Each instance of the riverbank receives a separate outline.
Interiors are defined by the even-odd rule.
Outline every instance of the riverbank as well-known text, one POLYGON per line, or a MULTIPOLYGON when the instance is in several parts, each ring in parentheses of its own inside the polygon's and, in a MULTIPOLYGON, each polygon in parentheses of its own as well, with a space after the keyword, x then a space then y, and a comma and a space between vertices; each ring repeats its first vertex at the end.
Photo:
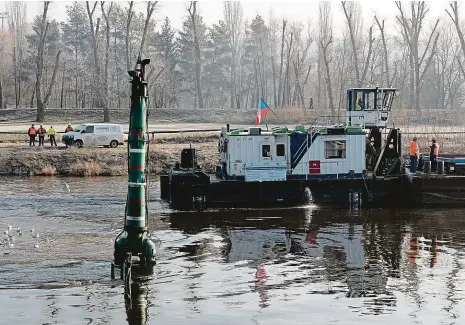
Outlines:
MULTIPOLYGON (((61 144, 57 147, 51 147, 47 144, 43 147, 30 147, 23 142, 5 142, 0 144, 0 175, 37 176, 51 176, 55 175, 66 176, 118 176, 127 175, 127 145, 113 149, 109 148, 66 148, 61 144)), ((178 135, 180 134, 159 136, 150 143, 149 158, 149 172, 158 175, 167 173, 169 167, 179 160, 181 148, 188 148, 191 142, 198 150, 198 163, 207 171, 214 171, 218 159, 217 150, 217 133, 206 132, 205 133, 178 135)))
MULTIPOLYGON (((122 176, 127 175, 127 145, 113 149, 109 148, 67 148, 57 139, 59 147, 50 147, 48 142, 45 147, 29 147, 26 135, 19 140, 17 135, 0 134, 0 175, 10 176, 14 175, 47 176, 57 175, 62 176, 122 176)), ((167 173, 170 166, 174 165, 179 159, 181 149, 189 147, 191 143, 198 151, 198 162, 201 167, 208 172, 214 172, 219 158, 217 150, 218 132, 199 132, 194 133, 157 134, 150 144, 149 156, 150 160, 149 169, 150 173, 158 175, 167 173)), ((438 139, 440 146, 440 154, 463 155, 465 151, 465 133, 457 134, 438 134, 438 139)), ((435 128, 420 127, 414 132, 403 132, 402 142, 406 152, 412 137, 417 135, 421 153, 428 153, 432 135, 439 131, 435 128)))

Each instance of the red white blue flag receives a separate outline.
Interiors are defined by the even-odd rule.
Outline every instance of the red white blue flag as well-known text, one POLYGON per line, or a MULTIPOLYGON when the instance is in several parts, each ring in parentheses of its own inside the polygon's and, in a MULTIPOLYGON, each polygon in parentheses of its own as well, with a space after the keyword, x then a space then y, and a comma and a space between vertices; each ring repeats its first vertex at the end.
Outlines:
POLYGON ((257 113, 255 121, 255 126, 259 125, 261 121, 266 115, 270 110, 270 108, 264 101, 261 97, 259 101, 257 113))

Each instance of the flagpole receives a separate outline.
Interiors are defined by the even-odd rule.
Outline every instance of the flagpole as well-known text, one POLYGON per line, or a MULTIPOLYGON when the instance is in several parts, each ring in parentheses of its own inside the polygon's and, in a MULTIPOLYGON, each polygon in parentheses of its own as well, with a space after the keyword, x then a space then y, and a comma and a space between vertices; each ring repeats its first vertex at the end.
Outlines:
MULTIPOLYGON (((282 122, 276 114, 269 106, 264 100, 262 96, 260 99, 274 115, 283 126, 288 130, 289 130, 286 125, 282 122)), ((266 114, 265 117, 265 122, 267 126, 267 130, 268 130, 267 119, 266 120, 267 116, 266 114)), ((259 108, 258 108, 260 111, 260 100, 259 103, 259 108)))
POLYGON ((287 126, 283 123, 271 108, 270 109, 270 110, 277 118, 279 122, 283 124, 286 129, 288 130, 287 126))

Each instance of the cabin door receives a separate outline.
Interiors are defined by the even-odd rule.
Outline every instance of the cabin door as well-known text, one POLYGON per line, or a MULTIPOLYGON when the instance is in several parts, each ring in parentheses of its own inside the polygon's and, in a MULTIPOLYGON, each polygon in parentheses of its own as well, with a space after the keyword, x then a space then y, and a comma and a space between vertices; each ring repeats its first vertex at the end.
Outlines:
POLYGON ((278 136, 277 138, 276 136, 275 151, 275 160, 281 164, 286 164, 287 166, 288 154, 288 148, 289 150, 287 143, 288 137, 286 136, 278 136))

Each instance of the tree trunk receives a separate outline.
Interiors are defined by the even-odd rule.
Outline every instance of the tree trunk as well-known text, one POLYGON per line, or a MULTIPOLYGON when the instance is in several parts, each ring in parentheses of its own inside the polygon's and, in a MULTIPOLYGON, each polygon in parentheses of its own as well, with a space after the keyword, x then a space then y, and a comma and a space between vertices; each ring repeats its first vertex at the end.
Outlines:
POLYGON ((349 32, 351 43, 353 53, 354 63, 354 68, 355 72, 356 82, 358 86, 361 86, 362 81, 360 79, 360 68, 358 60, 358 56, 356 44, 355 39, 355 33, 352 18, 352 12, 349 16, 349 13, 348 13, 345 5, 346 1, 341 1, 343 9, 347 22, 349 28, 349 32))
POLYGON ((273 80, 273 102, 274 106, 278 106, 277 100, 277 96, 276 91, 277 93, 276 84, 276 71, 274 59, 273 55, 271 55, 272 76, 273 80))
POLYGON ((373 27, 370 27, 369 29, 368 38, 369 36, 368 45, 368 51, 365 64, 364 63, 363 72, 361 78, 361 82, 359 83, 361 86, 362 82, 366 82, 366 77, 372 54, 373 42, 374 40, 372 36, 373 27))
POLYGON ((139 53, 142 57, 143 56, 144 48, 146 37, 146 36, 150 22, 151 17, 154 11, 157 1, 151 2, 152 1, 148 1, 147 4, 147 14, 144 26, 139 53))
POLYGON ((49 23, 46 22, 47 18, 48 7, 51 2, 45 1, 44 4, 44 8, 42 17, 40 30, 39 37, 38 51, 36 62, 36 90, 37 113, 36 120, 38 122, 43 122, 45 113, 44 115, 45 106, 42 100, 42 83, 43 63, 44 49, 45 45, 45 41, 49 26, 49 23))
POLYGON ((279 79, 278 92, 278 105, 282 106, 281 105, 281 101, 282 95, 281 96, 282 90, 282 72, 283 68, 284 50, 284 44, 285 32, 287 21, 285 20, 283 20, 283 25, 281 43, 280 63, 279 79))
POLYGON ((392 82, 390 78, 389 67, 389 61, 387 47, 384 30, 384 19, 381 24, 375 14, 375 20, 380 30, 382 43, 385 67, 386 81, 386 87, 390 87, 392 82))
POLYGON ((129 45, 129 39, 131 22, 134 14, 132 10, 133 8, 133 1, 130 1, 128 12, 128 15, 126 27, 125 47, 126 56, 127 70, 131 70, 130 54, 129 45))
MULTIPOLYGON (((465 56, 465 38, 461 29, 460 25, 457 1, 453 1, 449 5, 452 10, 452 15, 447 9, 446 11, 449 16, 452 20, 456 29, 457 34, 460 42, 462 51, 462 55, 465 56)), ((465 79, 465 70, 461 69, 461 70, 465 79)), ((460 65, 460 60, 459 63, 460 65)))
POLYGON ((101 2, 101 9, 103 17, 104 17, 106 26, 105 31, 106 31, 105 36, 106 41, 105 46, 105 52, 104 75, 104 80, 102 84, 103 88, 102 93, 100 97, 100 101, 103 108, 104 116, 104 122, 110 122, 111 117, 110 115, 110 111, 108 103, 108 96, 109 98, 108 91, 109 87, 108 86, 108 79, 109 71, 108 67, 109 63, 110 39, 110 26, 109 17, 111 13, 113 6, 113 2, 111 2, 107 12, 105 12, 104 3, 105 2, 101 2))
POLYGON ((21 71, 22 65, 22 49, 20 48, 19 52, 19 56, 18 73, 18 108, 21 104, 21 75, 22 75, 21 71))
POLYGON ((196 20, 196 5, 197 1, 192 1, 190 6, 188 9, 190 16, 193 28, 194 37, 195 53, 195 60, 196 82, 196 87, 198 103, 199 108, 204 108, 204 104, 203 99, 201 83, 201 57, 200 46, 197 33, 198 35, 196 20))
POLYGON ((4 107, 4 99, 3 84, 2 77, 0 74, 0 109, 3 109, 4 107))
POLYGON ((17 66, 16 47, 16 43, 15 46, 13 48, 13 65, 14 73, 13 71, 14 79, 15 97, 15 106, 17 109, 19 104, 18 97, 18 83, 17 66))
MULTIPOLYGON (((49 86, 47 91, 45 94, 43 101, 41 100, 37 100, 37 116, 36 121, 39 122, 43 122, 44 120, 45 114, 45 110, 49 103, 53 88, 55 83, 56 77, 58 71, 59 63, 61 53, 60 49, 57 53, 53 72, 49 86)), ((38 93, 35 95, 38 96, 38 93)))
POLYGON ((326 72, 326 81, 328 94, 329 100, 329 104, 331 111, 331 115, 334 117, 336 114, 334 104, 332 88, 331 77, 330 73, 329 62, 327 58, 326 51, 324 51, 324 60, 326 72))
POLYGON ((63 65, 62 82, 61 88, 60 103, 60 108, 63 108, 64 94, 65 75, 66 63, 63 65))
POLYGON ((76 109, 79 107, 78 96, 78 65, 77 46, 75 49, 75 107, 76 109))

